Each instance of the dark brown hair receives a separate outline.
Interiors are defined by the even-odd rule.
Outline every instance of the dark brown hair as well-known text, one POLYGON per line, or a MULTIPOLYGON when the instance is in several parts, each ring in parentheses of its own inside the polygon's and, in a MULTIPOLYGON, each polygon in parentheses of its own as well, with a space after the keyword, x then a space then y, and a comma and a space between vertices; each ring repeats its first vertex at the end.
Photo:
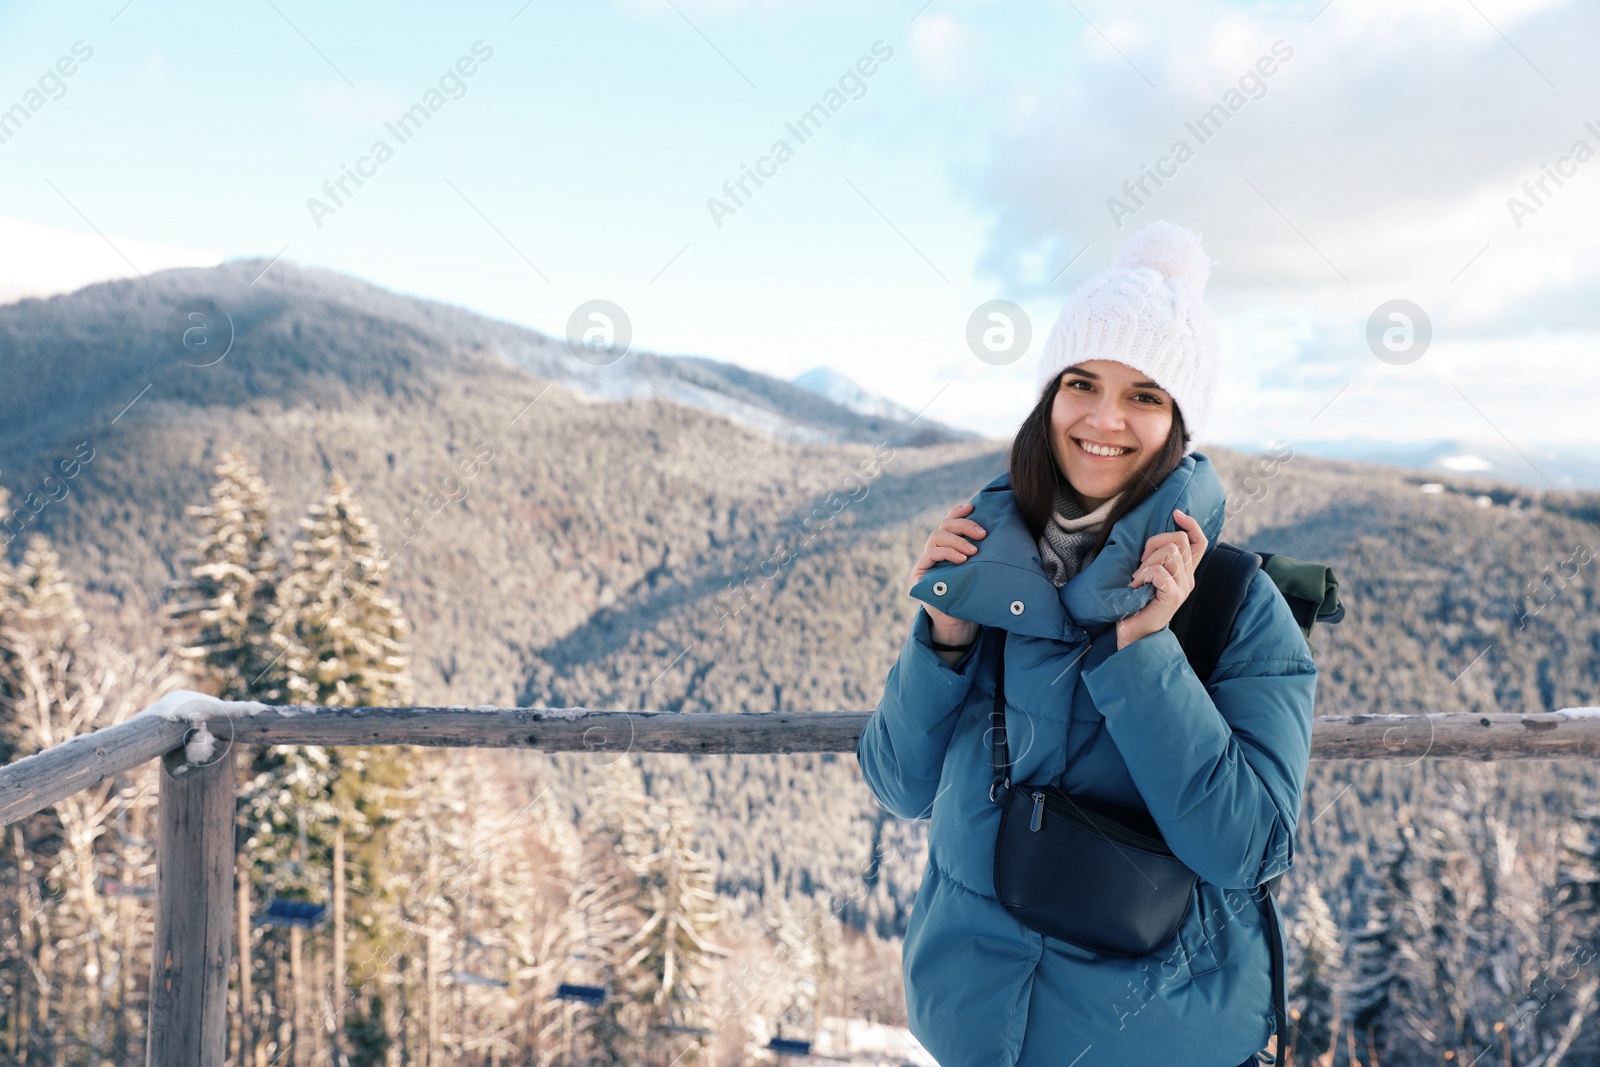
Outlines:
MULTIPOLYGON (((1057 375, 1043 392, 1015 435, 1009 459, 1010 478, 1016 505, 1035 540, 1041 536, 1051 516, 1057 483, 1067 484, 1064 473, 1059 471, 1050 447, 1051 412, 1062 375, 1057 375)), ((1150 495, 1181 462, 1188 437, 1180 410, 1174 402, 1172 425, 1165 444, 1138 470, 1127 489, 1113 506, 1088 555, 1098 554, 1116 522, 1150 495)))

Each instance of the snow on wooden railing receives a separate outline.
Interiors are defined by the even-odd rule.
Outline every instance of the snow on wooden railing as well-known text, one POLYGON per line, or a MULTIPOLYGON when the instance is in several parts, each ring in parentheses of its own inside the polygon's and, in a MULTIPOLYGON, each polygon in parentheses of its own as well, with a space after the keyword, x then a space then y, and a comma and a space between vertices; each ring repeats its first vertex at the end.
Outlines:
MULTIPOLYGON (((526 748, 541 750, 726 754, 854 751, 871 712, 678 713, 450 706, 330 708, 227 702, 193 691, 177 691, 120 723, 78 737, 0 768, 0 827, 15 822, 66 797, 158 757, 162 760, 157 853, 156 924, 146 1062, 171 1067, 221 1063, 225 1055, 225 1011, 233 894, 234 745, 401 745, 526 748)), ((1593 759, 1600 756, 1600 708, 1572 708, 1554 712, 1323 716, 1313 720, 1312 759, 1593 759)))

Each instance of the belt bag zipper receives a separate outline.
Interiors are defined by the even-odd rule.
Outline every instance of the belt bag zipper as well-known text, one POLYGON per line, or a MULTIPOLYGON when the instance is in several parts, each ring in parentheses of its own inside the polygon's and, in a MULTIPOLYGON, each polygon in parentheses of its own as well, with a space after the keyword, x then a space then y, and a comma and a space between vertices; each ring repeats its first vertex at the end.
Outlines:
POLYGON ((1168 858, 1175 858, 1175 854, 1159 839, 1143 835, 1109 818, 1100 816, 1054 787, 1033 788, 1030 794, 1034 802, 1030 822, 1030 830, 1036 832, 1041 829, 1043 813, 1047 810, 1080 825, 1086 826, 1118 844, 1153 855, 1168 858))

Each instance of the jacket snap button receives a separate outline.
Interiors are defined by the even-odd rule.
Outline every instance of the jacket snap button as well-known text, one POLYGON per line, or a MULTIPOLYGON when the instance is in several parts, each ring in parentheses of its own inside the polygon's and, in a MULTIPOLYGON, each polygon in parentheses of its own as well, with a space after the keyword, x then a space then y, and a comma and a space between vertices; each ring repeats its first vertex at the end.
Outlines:
POLYGON ((1023 613, 1024 609, 1023 601, 1017 600, 1011 603, 1010 608, 1012 614, 1019 615, 1023 613))
POLYGON ((947 587, 946 583, 942 581, 934 582, 932 589, 934 594, 940 596, 944 595, 947 591, 947 587))

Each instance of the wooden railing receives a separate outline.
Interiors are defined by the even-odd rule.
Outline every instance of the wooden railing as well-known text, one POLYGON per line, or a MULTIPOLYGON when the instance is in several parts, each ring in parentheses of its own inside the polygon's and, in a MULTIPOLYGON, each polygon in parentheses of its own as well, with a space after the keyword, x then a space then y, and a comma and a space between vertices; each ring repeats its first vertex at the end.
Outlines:
MULTIPOLYGON (((0 826, 8 825, 88 787, 156 758, 161 759, 155 932, 146 1063, 163 1067, 200 1067, 224 1062, 234 869, 235 745, 404 745, 519 748, 562 751, 746 754, 750 753, 852 752, 871 713, 859 711, 713 714, 478 707, 302 707, 223 702, 197 693, 175 693, 124 722, 76 737, 0 769, 0 826)), ((1319 716, 1314 723, 1311 758, 1316 760, 1525 759, 1593 759, 1600 755, 1600 708, 1583 708, 1544 713, 1319 716)))

